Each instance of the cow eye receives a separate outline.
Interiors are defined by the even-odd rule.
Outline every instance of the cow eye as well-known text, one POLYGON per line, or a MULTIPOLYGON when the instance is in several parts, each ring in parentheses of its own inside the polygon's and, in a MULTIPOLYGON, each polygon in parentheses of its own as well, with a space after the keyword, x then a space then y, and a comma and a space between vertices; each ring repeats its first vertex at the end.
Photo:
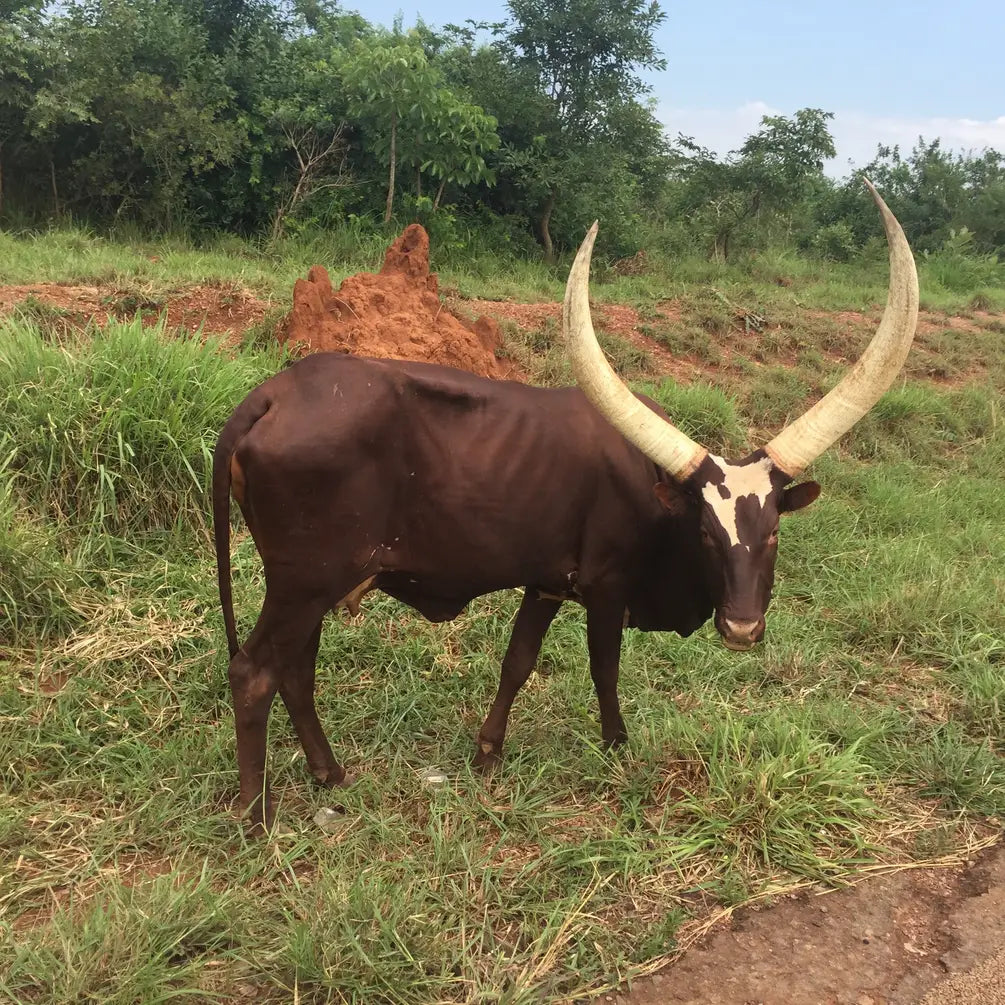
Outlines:
POLYGON ((776 527, 769 536, 768 541, 769 545, 775 545, 778 541, 778 537, 779 529, 780 528, 776 527))

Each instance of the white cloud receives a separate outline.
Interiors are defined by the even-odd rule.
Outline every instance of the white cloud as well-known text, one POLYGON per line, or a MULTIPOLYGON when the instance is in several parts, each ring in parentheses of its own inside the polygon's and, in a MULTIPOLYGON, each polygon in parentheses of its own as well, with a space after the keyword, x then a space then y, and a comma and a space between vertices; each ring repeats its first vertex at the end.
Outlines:
POLYGON ((657 115, 666 126, 671 137, 676 138, 678 133, 693 137, 696 142, 720 154, 739 147, 747 136, 756 131, 763 116, 781 114, 778 110, 760 101, 751 101, 733 109, 687 109, 658 107, 657 115))
MULTIPOLYGON (((872 159, 879 144, 899 145, 903 153, 909 152, 920 135, 927 141, 940 138, 944 147, 953 150, 978 152, 989 147, 1005 152, 1005 116, 985 121, 966 118, 878 116, 859 112, 837 112, 830 124, 838 156, 825 166, 826 173, 836 177, 847 175, 850 171, 849 160, 856 167, 862 167, 872 159)), ((673 138, 679 133, 691 136, 700 144, 722 154, 739 147, 745 138, 758 128, 763 115, 787 114, 760 101, 752 101, 732 109, 684 109, 661 106, 657 112, 673 138)))

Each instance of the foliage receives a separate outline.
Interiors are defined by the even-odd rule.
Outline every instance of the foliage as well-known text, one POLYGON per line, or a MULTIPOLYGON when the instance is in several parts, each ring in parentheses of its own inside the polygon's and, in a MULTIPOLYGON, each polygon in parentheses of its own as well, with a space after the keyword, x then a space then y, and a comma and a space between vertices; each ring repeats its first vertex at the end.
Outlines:
POLYGON ((740 150, 721 160, 686 137, 681 139, 682 145, 691 156, 680 167, 684 182, 679 198, 680 210, 698 213, 715 257, 725 261, 729 256, 731 244, 742 229, 763 215, 788 213, 814 183, 822 180, 823 162, 836 154, 827 122, 834 116, 819 109, 805 108, 791 116, 764 116, 759 131, 747 138, 740 150))
MULTIPOLYGON (((0 0, 0 225, 15 227, 70 221, 93 227, 210 235, 221 232, 272 238, 321 234, 352 220, 377 241, 391 228, 450 209, 453 253, 478 244, 476 229, 499 238, 497 250, 540 248, 549 264, 576 247, 592 220, 599 218, 598 264, 646 250, 689 254, 697 249, 717 261, 798 249, 833 263, 882 252, 880 226, 858 174, 835 183, 821 169, 834 152, 827 111, 811 108, 765 118, 737 149, 721 157, 686 137, 670 142, 642 75, 667 65, 654 40, 666 17, 657 0, 510 0, 503 22, 382 28, 328 0, 76 0, 51 6, 32 0, 0 0)), ((992 150, 961 154, 920 138, 910 154, 883 145, 863 171, 879 186, 918 252, 941 258, 948 272, 994 272, 990 257, 1005 248, 1005 154, 992 150), (964 229, 974 237, 965 250, 947 245, 964 229)))
MULTIPOLYGON (((444 186, 449 182, 462 187, 481 181, 493 181, 483 155, 499 145, 493 118, 450 91, 438 69, 430 65, 424 51, 413 42, 378 39, 358 40, 339 66, 339 76, 350 97, 350 107, 373 152, 388 164, 389 176, 384 218, 386 224, 392 217, 396 171, 399 160, 413 168, 420 179, 425 171, 441 182, 434 204, 438 206, 444 186)), ((415 194, 421 197, 421 181, 415 194)))
POLYGON ((974 234, 973 250, 983 254, 1005 247, 1005 153, 988 149, 980 154, 953 153, 943 149, 938 139, 928 142, 920 137, 912 152, 905 157, 896 146, 880 145, 875 158, 823 201, 821 217, 825 223, 841 218, 851 227, 859 244, 876 232, 871 202, 864 194, 858 180, 859 174, 869 177, 882 193, 889 206, 897 216, 914 248, 919 251, 937 251, 950 236, 950 232, 966 227, 974 234))

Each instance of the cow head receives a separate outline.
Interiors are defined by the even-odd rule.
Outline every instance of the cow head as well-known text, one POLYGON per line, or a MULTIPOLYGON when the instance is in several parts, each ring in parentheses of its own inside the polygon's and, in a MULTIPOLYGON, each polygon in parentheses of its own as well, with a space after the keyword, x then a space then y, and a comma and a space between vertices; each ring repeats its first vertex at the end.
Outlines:
MULTIPOLYGON (((919 292, 914 259, 900 225, 870 183, 866 183, 881 213, 890 249, 890 277, 887 304, 877 332, 857 363, 829 393, 767 443, 744 459, 732 463, 713 454, 641 402, 614 373, 595 338, 589 309, 588 276, 597 223, 591 228, 578 253, 568 279, 563 316, 563 327, 577 381, 596 408, 625 436, 674 479, 699 508, 703 574, 716 609, 715 626, 727 647, 747 650, 762 638, 773 584, 780 516, 811 504, 821 490, 815 481, 792 484, 810 463, 856 423, 890 386, 903 364, 912 343, 917 321, 919 292)), ((661 482, 654 489, 665 507, 679 506, 680 495, 661 482)))

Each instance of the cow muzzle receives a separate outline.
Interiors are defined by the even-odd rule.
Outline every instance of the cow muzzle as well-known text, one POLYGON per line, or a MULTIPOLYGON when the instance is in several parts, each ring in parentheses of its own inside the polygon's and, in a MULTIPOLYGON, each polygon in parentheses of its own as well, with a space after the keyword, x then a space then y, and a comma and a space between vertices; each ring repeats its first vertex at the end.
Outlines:
POLYGON ((763 638, 765 630, 765 621, 763 617, 753 621, 737 621, 726 618, 718 619, 716 625, 725 646, 729 649, 735 651, 747 651, 763 638))

